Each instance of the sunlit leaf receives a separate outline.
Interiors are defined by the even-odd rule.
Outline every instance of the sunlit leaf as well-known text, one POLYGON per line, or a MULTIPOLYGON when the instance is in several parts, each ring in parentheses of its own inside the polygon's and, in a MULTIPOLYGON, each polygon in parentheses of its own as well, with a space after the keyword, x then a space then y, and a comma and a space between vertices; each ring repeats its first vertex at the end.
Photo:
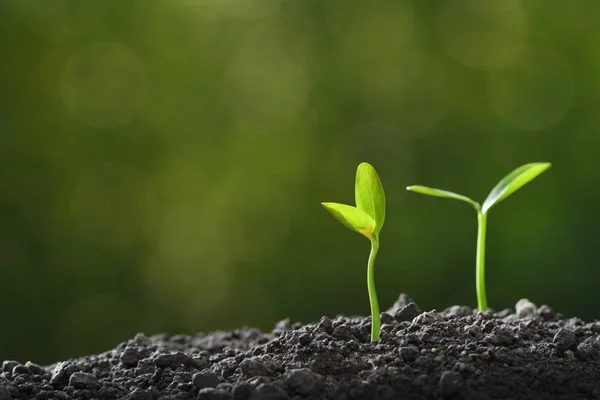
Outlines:
POLYGON ((483 204, 482 209, 482 213, 486 213, 490 208, 504 199, 538 176, 550 167, 551 163, 529 163, 515 169, 501 180, 490 193, 483 204))
POLYGON ((356 175, 355 194, 356 207, 369 215, 375 221, 376 231, 378 235, 384 223, 385 215, 385 194, 380 179, 373 166, 367 163, 363 162, 358 167, 356 175))
POLYGON ((407 190, 423 194, 437 197, 448 198, 459 200, 469 203, 477 209, 479 209, 479 204, 473 200, 465 196, 451 192, 443 190, 422 186, 416 185, 406 187, 407 190))
POLYGON ((350 229, 360 233, 369 238, 373 238, 373 235, 376 230, 376 225, 374 219, 365 212, 355 207, 337 203, 325 202, 321 204, 340 222, 350 229))

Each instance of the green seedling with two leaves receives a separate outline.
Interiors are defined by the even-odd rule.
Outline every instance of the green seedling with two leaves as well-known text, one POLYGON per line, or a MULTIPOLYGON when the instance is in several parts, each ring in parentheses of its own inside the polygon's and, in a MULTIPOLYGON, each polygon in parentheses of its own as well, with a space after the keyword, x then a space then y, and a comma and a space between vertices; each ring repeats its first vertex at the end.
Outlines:
POLYGON ((347 227, 367 237, 371 243, 371 252, 368 260, 367 275, 367 282, 371 311, 371 341, 380 341, 380 315, 378 301, 375 287, 374 272, 375 261, 379 248, 379 235, 385 219, 385 196, 381 182, 374 168, 369 163, 361 163, 357 168, 355 187, 355 197, 356 207, 337 203, 326 202, 322 204, 337 220, 347 227))
POLYGON ((482 205, 468 197, 455 193, 429 187, 415 185, 406 187, 407 190, 432 196, 454 199, 462 201, 470 204, 475 208, 478 218, 477 249, 476 254, 476 292, 479 311, 487 311, 487 299, 485 285, 485 246, 486 238, 487 216, 490 208, 497 204, 534 179, 546 170, 551 167, 550 163, 540 162, 542 163, 531 163, 523 165, 514 170, 504 177, 492 190, 487 197, 482 205))
MULTIPOLYGON (((347 227, 367 237, 371 243, 371 252, 368 260, 367 275, 367 283, 370 302, 372 323, 371 328, 371 341, 380 341, 380 316, 374 277, 374 266, 379 246, 379 236, 385 217, 385 196, 381 182, 374 168, 369 163, 361 163, 357 170, 355 188, 355 207, 343 204, 327 202, 321 203, 337 220, 347 227)), ((437 197, 448 198, 463 201, 473 206, 477 212, 478 220, 478 226, 476 260, 476 291, 479 311, 487 311, 487 300, 485 286, 485 248, 487 221, 487 216, 490 209, 551 167, 551 163, 539 162, 522 165, 504 177, 491 191, 482 205, 466 196, 443 190, 418 185, 408 186, 406 190, 437 197)))

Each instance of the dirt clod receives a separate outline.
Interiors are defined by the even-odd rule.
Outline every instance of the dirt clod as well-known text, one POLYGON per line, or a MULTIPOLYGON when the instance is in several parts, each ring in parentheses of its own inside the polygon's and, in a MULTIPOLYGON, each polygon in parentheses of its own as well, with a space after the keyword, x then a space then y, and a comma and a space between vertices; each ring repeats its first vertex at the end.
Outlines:
POLYGON ((345 324, 341 324, 343 325, 338 326, 333 330, 332 335, 335 338, 347 341, 354 339, 351 328, 345 324))
POLYGON ((20 364, 19 362, 12 360, 7 360, 2 362, 2 371, 5 372, 12 372, 13 369, 20 364))
POLYGON ((556 344, 557 350, 560 352, 564 352, 571 349, 575 348, 577 344, 577 339, 573 331, 565 328, 560 328, 556 333, 553 339, 554 344, 556 344))
POLYGON ((453 306, 441 312, 422 312, 410 297, 401 295, 391 308, 382 313, 382 341, 370 342, 370 318, 352 317, 321 318, 317 323, 303 325, 285 320, 278 322, 272 332, 262 333, 255 328, 190 336, 138 335, 108 352, 46 366, 9 360, 3 362, 0 374, 0 400, 49 399, 107 400, 114 399, 139 400, 279 400, 440 399, 459 400, 526 399, 600 399, 600 323, 590 323, 556 314, 547 306, 537 307, 529 300, 521 300, 512 310, 478 312, 467 307, 453 306))
POLYGON ((69 385, 77 389, 96 389, 101 386, 98 382, 96 376, 92 374, 83 372, 76 372, 71 375, 69 381, 69 385))
POLYGON ((394 313, 394 317, 398 322, 407 321, 411 321, 415 318, 421 314, 421 311, 415 303, 412 302, 408 304, 397 310, 395 314, 394 313))
POLYGON ((273 372, 267 368, 258 358, 247 358, 240 363, 240 367, 241 371, 244 375, 248 377, 265 376, 270 376, 273 372))
POLYGON ((200 372, 193 375, 192 380, 195 387, 200 389, 207 388, 216 388, 221 382, 217 375, 211 372, 200 372))
POLYGON ((463 384, 463 380, 461 375, 455 372, 451 371, 446 371, 441 374, 439 382, 439 393, 442 398, 446 398, 454 395, 458 393, 462 388, 463 384))
POLYGON ((140 356, 135 348, 130 347, 126 347, 124 351, 120 357, 120 361, 124 364, 130 366, 136 366, 140 358, 140 356))
POLYGON ((80 367, 71 361, 59 362, 53 369, 51 377, 49 384, 57 388, 65 386, 69 379, 72 374, 80 370, 80 367))
POLYGON ((40 366, 36 364, 29 362, 28 361, 25 365, 25 367, 27 367, 29 373, 34 376, 38 375, 42 375, 45 374, 45 370, 40 366))
POLYGON ((419 357, 420 353, 419 349, 415 346, 413 345, 409 345, 411 346, 403 346, 399 348, 399 354, 402 358, 402 360, 406 362, 410 362, 415 360, 419 357))

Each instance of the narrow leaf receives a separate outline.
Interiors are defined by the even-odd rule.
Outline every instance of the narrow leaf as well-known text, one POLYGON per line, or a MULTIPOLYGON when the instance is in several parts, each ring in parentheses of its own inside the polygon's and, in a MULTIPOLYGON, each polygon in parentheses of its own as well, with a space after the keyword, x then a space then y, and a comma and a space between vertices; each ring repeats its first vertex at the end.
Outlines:
POLYGON ((538 176, 550 167, 551 163, 529 163, 517 168, 503 178, 492 190, 483 204, 482 209, 482 213, 486 213, 490 208, 504 199, 538 176))
POLYGON ((366 213, 375 221, 376 233, 379 234, 384 223, 385 215, 385 194, 380 179, 373 166, 364 162, 358 166, 356 175, 355 194, 356 207, 366 213))
POLYGON ((360 233, 370 239, 372 238, 376 228, 375 222, 371 216, 355 207, 338 203, 324 202, 322 204, 337 220, 350 229, 360 233))
POLYGON ((451 192, 443 190, 422 186, 416 185, 406 187, 407 190, 423 194, 437 197, 448 198, 459 200, 466 202, 470 204, 478 210, 480 207, 478 203, 471 199, 465 196, 451 192))

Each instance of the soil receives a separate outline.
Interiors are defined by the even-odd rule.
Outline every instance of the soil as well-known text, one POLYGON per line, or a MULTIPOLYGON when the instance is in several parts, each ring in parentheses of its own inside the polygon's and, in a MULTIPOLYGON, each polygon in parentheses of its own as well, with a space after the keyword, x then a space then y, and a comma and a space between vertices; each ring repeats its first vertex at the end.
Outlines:
POLYGON ((518 302, 514 310, 480 312, 456 305, 441 312, 422 312, 410 298, 403 294, 391 308, 382 314, 382 341, 370 343, 370 318, 339 316, 333 319, 325 317, 313 324, 278 322, 271 333, 263 333, 255 328, 190 336, 146 336, 141 334, 105 353, 62 362, 43 367, 29 362, 4 361, 0 375, 0 400, 25 399, 124 399, 132 400, 177 399, 221 400, 356 399, 464 399, 475 400, 498 399, 600 399, 600 322, 586 323, 576 318, 568 319, 545 306, 538 307, 524 299, 518 302))

